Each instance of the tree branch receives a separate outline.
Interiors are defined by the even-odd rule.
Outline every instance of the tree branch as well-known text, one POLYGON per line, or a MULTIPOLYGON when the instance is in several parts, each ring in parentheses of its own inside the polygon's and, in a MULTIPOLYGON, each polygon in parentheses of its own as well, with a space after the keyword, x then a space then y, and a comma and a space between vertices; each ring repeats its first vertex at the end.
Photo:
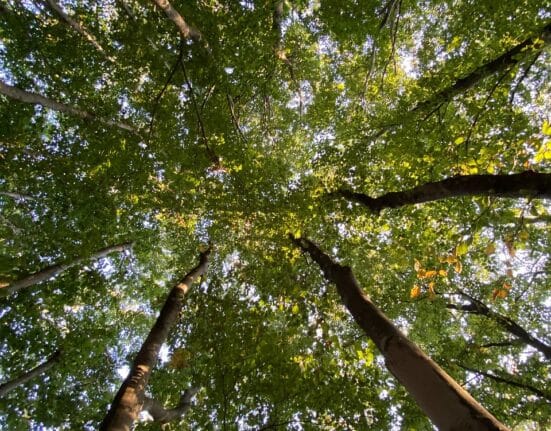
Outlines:
POLYGON ((68 269, 85 261, 93 261, 101 259, 114 252, 122 252, 128 249, 132 246, 132 243, 123 243, 104 248, 87 257, 81 257, 76 259, 69 263, 52 265, 39 271, 29 275, 10 284, 7 287, 0 289, 0 297, 5 297, 15 293, 18 291, 32 286, 41 283, 59 275, 68 269))
POLYGON ((457 176, 434 182, 430 182, 405 191, 388 193, 377 198, 373 198, 365 194, 342 189, 331 194, 343 197, 348 200, 357 202, 365 206, 374 212, 379 212, 385 208, 396 208, 407 205, 428 202, 442 199, 465 196, 491 196, 513 198, 532 198, 547 199, 551 198, 551 174, 526 171, 518 174, 502 175, 477 175, 457 176))
POLYGON ((199 42, 202 38, 202 34, 195 28, 188 25, 181 14, 172 6, 168 0, 152 0, 158 7, 162 9, 167 17, 175 24, 179 31, 181 36, 185 39, 189 39, 199 42))
POLYGON ((461 368, 467 371, 489 378, 498 382, 507 384, 516 387, 524 389, 533 393, 551 402, 551 395, 529 384, 524 383, 514 380, 510 377, 506 378, 501 376, 496 375, 492 373, 471 368, 461 364, 456 364, 461 368))
POLYGON ((45 361, 36 367, 12 380, 8 382, 4 383, 0 385, 0 398, 5 396, 9 392, 19 386, 24 384, 30 380, 44 373, 54 366, 59 360, 62 352, 58 350, 51 356, 45 361))
POLYGON ((527 55, 533 54, 534 50, 539 51, 551 40, 551 24, 547 24, 542 31, 535 36, 530 37, 495 59, 488 62, 480 66, 461 78, 458 79, 446 88, 441 90, 425 101, 418 104, 411 112, 428 109, 436 105, 449 101, 459 94, 468 90, 487 77, 503 70, 508 67, 516 64, 523 60, 527 55))
POLYGON ((545 356, 547 360, 551 360, 551 347, 538 339, 532 335, 512 319, 496 312, 490 309, 489 307, 479 300, 463 292, 459 291, 459 295, 463 296, 469 300, 469 304, 456 304, 450 303, 446 305, 446 308, 484 316, 492 320, 511 334, 515 336, 524 343, 533 347, 539 351, 545 356))
POLYGON ((87 120, 97 121, 102 124, 111 127, 116 127, 123 130, 131 132, 139 136, 138 132, 134 127, 122 122, 107 119, 99 117, 92 113, 45 97, 35 93, 25 91, 13 86, 11 86, 0 80, 0 94, 3 94, 8 97, 21 102, 32 104, 37 104, 53 110, 78 117, 87 120))
POLYGON ((96 50, 102 54, 107 60, 113 63, 115 62, 115 59, 107 54, 103 48, 93 35, 87 30, 85 26, 72 18, 71 18, 55 0, 42 0, 47 3, 49 7, 59 15, 61 19, 94 46, 96 50))
POLYGON ((181 396, 179 404, 175 407, 171 409, 165 409, 162 403, 154 399, 147 397, 144 398, 143 410, 148 412, 152 416, 154 421, 164 424, 184 416, 191 407, 191 403, 192 399, 199 390, 198 388, 189 388, 181 396))

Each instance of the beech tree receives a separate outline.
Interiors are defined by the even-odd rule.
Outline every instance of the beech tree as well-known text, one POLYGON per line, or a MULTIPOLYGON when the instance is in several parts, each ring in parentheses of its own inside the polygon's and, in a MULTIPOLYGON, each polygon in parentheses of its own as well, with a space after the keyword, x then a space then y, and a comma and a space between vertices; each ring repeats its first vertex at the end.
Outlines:
POLYGON ((551 426, 549 292, 551 137, 548 4, 541 1, 320 1, 46 0, 5 0, 0 7, 0 383, 12 385, 0 398, 0 429, 115 429, 182 429, 257 430, 472 429, 545 430, 551 426), (214 244, 208 270, 183 299, 173 289, 207 244, 214 244), (167 297, 172 298, 169 324, 156 331, 166 315, 167 297), (124 409, 132 414, 121 422, 111 422, 124 409), (63 352, 59 362, 48 361, 55 349, 63 352))

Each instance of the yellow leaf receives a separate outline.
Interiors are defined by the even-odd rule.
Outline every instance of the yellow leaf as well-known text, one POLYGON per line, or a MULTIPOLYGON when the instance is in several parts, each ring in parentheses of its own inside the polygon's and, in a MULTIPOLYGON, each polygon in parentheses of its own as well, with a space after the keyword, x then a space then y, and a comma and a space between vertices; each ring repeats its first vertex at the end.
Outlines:
POLYGON ((546 120, 544 120, 542 128, 542 131, 544 135, 551 136, 551 127, 550 123, 546 120))
POLYGON ((436 295, 434 288, 435 284, 434 282, 430 282, 428 285, 429 296, 432 298, 436 295))
POLYGON ((465 138, 461 136, 457 138, 456 138, 454 142, 457 146, 458 145, 462 144, 465 140, 465 138))
POLYGON ((438 272, 439 275, 443 277, 447 276, 447 270, 444 269, 440 269, 438 272))
POLYGON ((421 292, 421 288, 417 285, 414 285, 412 289, 410 291, 410 298, 414 299, 420 296, 421 292))
POLYGON ((415 271, 419 271, 422 267, 420 263, 416 258, 414 262, 414 267, 415 271))
POLYGON ((468 249, 468 245, 466 242, 462 242, 464 243, 461 243, 456 247, 455 254, 457 256, 465 255, 467 253, 468 249))
POLYGON ((296 304, 293 305, 291 310, 292 314, 297 314, 299 311, 299 306, 296 304))
POLYGON ((454 266, 454 269, 456 273, 461 273, 462 269, 462 265, 460 261, 457 261, 454 266))
POLYGON ((520 232, 518 236, 519 236, 519 239, 523 240, 527 240, 529 237, 529 233, 525 230, 524 230, 520 232))
POLYGON ((428 278, 433 277, 437 275, 437 271, 435 270, 428 270, 430 271, 426 271, 425 276, 425 278, 428 278))

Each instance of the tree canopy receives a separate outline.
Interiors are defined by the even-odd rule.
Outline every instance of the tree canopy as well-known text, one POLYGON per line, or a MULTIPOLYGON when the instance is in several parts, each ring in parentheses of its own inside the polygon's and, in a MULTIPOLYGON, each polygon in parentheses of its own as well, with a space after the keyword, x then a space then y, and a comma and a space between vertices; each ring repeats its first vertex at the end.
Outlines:
POLYGON ((135 429, 276 430, 433 430, 428 418, 387 368, 379 347, 353 320, 332 283, 299 244, 306 237, 343 267, 350 267, 366 295, 414 342, 502 423, 517 431, 551 428, 551 296, 549 291, 551 198, 550 4, 543 0, 346 1, 328 0, 152 0, 5 0, 0 11, 0 429, 98 429, 174 285, 209 251, 209 266, 186 294, 178 319, 163 344, 145 390, 144 411, 135 429))

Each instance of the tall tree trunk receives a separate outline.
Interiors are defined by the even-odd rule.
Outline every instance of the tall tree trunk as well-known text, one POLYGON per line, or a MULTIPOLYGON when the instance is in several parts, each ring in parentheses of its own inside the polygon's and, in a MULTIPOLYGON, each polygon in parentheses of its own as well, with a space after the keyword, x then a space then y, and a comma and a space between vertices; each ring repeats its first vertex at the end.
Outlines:
POLYGON ((4 397, 7 393, 19 386, 24 384, 30 380, 44 373, 54 366, 59 360, 62 353, 58 350, 48 359, 36 367, 25 373, 10 381, 0 385, 0 398, 4 397))
POLYGON ((0 297, 4 296, 8 296, 20 290, 40 283, 50 279, 62 273, 68 269, 85 261, 94 261, 105 257, 114 252, 123 252, 131 247, 132 243, 123 243, 104 248, 87 257, 78 258, 68 263, 53 265, 37 272, 29 275, 8 285, 7 287, 0 289, 0 297))
POLYGON ((114 58, 108 55, 101 45, 91 33, 87 29, 85 26, 69 16, 58 3, 54 0, 44 0, 52 10, 56 12, 65 23, 66 23, 95 47, 96 50, 102 54, 105 58, 111 62, 115 62, 114 58))
POLYGON ((457 95, 468 90, 482 80, 491 75, 498 72, 504 72, 507 67, 514 65, 524 60, 526 56, 535 51, 540 51, 551 39, 551 24, 548 25, 536 35, 525 40, 500 56, 480 66, 461 78, 458 79, 449 86, 441 90, 425 101, 418 104, 413 111, 426 109, 439 104, 450 100, 457 95))
POLYGON ((32 104, 37 104, 56 111, 88 120, 96 121, 106 126, 119 128, 123 130, 138 134, 137 130, 134 127, 122 122, 101 118, 92 113, 80 109, 45 97, 35 93, 29 92, 7 84, 0 80, 0 94, 3 94, 8 97, 21 102, 32 104))
POLYGON ((407 390, 421 408, 438 428, 443 431, 464 430, 506 430, 508 429, 473 399, 469 393, 465 390, 403 334, 392 323, 371 301, 362 291, 350 268, 335 263, 312 242, 304 238, 291 237, 292 241, 317 262, 327 279, 335 284, 343 302, 359 325, 373 341, 385 358, 386 366, 407 390))
POLYGON ((533 336, 516 322, 508 317, 493 311, 489 307, 479 300, 463 292, 459 292, 460 295, 468 299, 470 303, 464 304, 456 304, 452 303, 446 304, 446 308, 458 310, 473 314, 485 316, 492 320, 524 343, 535 348, 545 356, 547 360, 551 360, 551 346, 550 346, 533 336))
POLYGON ((200 263, 194 268, 171 290, 159 315, 154 325, 136 357, 131 370, 115 397, 110 409, 100 427, 100 431, 130 431, 144 405, 145 399, 144 391, 162 345, 165 341, 171 329, 177 322, 184 298, 194 280, 206 272, 210 249, 200 255, 200 263))
POLYGON ((490 196, 514 198, 538 198, 551 199, 551 174, 526 171, 521 173, 508 175, 477 175, 457 176, 434 182, 430 182, 405 191, 387 193, 377 198, 373 198, 365 194, 344 190, 339 190, 333 194, 362 204, 374 212, 378 212, 385 208, 396 208, 407 205, 463 196, 490 196))

